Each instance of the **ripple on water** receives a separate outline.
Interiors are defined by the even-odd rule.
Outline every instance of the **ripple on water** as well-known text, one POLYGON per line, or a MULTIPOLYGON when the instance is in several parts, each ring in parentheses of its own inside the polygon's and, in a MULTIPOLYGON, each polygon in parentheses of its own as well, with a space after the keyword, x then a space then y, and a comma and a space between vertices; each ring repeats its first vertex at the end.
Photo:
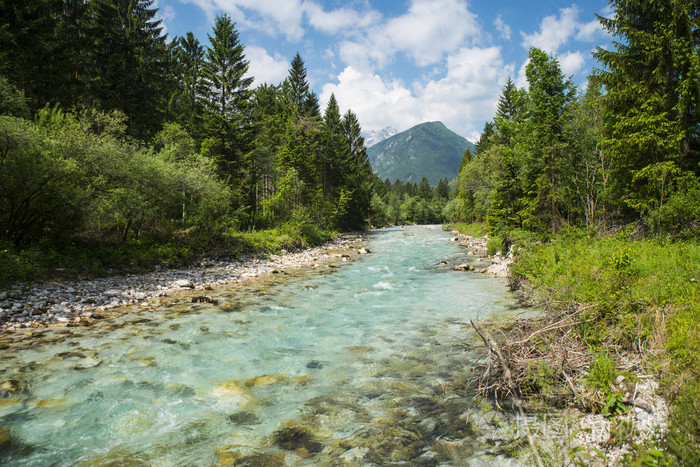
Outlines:
POLYGON ((469 418, 469 400, 462 397, 471 356, 456 346, 464 340, 469 318, 516 313, 501 281, 431 267, 441 258, 458 258, 462 253, 439 229, 390 229, 370 237, 372 252, 338 268, 226 287, 209 292, 219 303, 192 303, 186 294, 135 314, 111 312, 78 331, 48 330, 14 340, 3 335, 0 381, 0 463, 25 465, 186 464, 239 463, 243 465, 280 465, 298 463, 325 465, 399 462, 424 465, 461 465, 465 460, 500 454, 497 448, 469 418))

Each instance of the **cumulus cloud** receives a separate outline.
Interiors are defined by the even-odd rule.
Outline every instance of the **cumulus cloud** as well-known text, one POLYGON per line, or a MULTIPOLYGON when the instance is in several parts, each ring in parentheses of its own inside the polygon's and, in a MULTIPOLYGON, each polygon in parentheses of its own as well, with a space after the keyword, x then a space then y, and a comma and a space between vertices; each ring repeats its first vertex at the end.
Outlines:
POLYGON ((592 42, 604 36, 605 32, 598 20, 597 19, 587 23, 579 24, 577 32, 575 38, 580 41, 592 42))
POLYGON ((497 30, 500 38, 505 40, 510 41, 512 32, 511 27, 503 21, 503 20, 500 14, 494 21, 493 23, 497 30))
POLYGON ((561 9, 559 17, 553 15, 545 17, 540 24, 540 30, 532 34, 526 34, 521 32, 523 39, 523 46, 526 48, 535 47, 539 48, 548 53, 554 53, 574 35, 578 24, 577 22, 578 10, 574 5, 572 7, 561 9))
POLYGON ((604 37, 605 32, 597 20, 584 23, 578 21, 579 10, 574 4, 570 7, 561 9, 558 17, 555 15, 548 16, 542 19, 539 31, 531 34, 527 34, 521 31, 521 35, 523 39, 522 45, 526 48, 537 47, 549 53, 556 53, 561 47, 572 39, 579 41, 590 42, 596 41, 604 37))
POLYGON ((447 53, 452 52, 469 40, 478 37, 482 32, 475 17, 467 8, 466 3, 460 0, 413 0, 408 11, 401 15, 382 22, 374 22, 354 38, 348 38, 339 45, 340 57, 348 64, 360 69, 382 68, 393 61, 396 54, 403 53, 417 66, 424 67, 441 63, 447 53))
POLYGON ((402 130, 424 121, 440 120, 456 132, 472 137, 482 128, 474 128, 474 122, 488 119, 494 114, 500 89, 508 76, 512 75, 514 67, 503 63, 500 48, 463 47, 448 56, 446 73, 440 78, 431 80, 424 84, 414 82, 410 87, 399 80, 386 80, 379 75, 349 66, 338 76, 337 82, 326 84, 321 95, 322 102, 326 102, 333 92, 343 108, 352 108, 366 129, 378 129, 390 125, 402 130))
POLYGON ((440 61, 444 53, 454 50, 464 43, 465 38, 473 36, 481 32, 474 15, 468 11, 465 3, 457 0, 414 0, 408 12, 401 16, 391 19, 379 32, 394 51, 402 51, 410 55, 419 66, 426 66, 440 61))
POLYGON ((585 59, 583 53, 576 51, 578 52, 568 52, 561 54, 557 57, 559 61, 562 72, 565 76, 574 75, 578 74, 583 68, 585 64, 585 59))
POLYGON ((302 7, 302 0, 287 0, 283 1, 275 0, 185 0, 197 5, 205 11, 210 18, 216 12, 222 12, 230 15, 232 19, 241 28, 249 28, 263 31, 272 36, 283 35, 289 40, 299 40, 304 34, 302 23, 304 11, 302 7))
POLYGON ((318 4, 311 2, 304 2, 304 8, 309 24, 314 28, 326 34, 333 34, 350 29, 363 29, 380 20, 381 16, 378 12, 371 10, 365 13, 361 13, 351 9, 345 8, 330 11, 326 11, 318 4))
POLYGON ((246 59, 249 60, 249 75, 255 77, 255 85, 266 83, 278 83, 284 80, 287 75, 289 64, 287 59, 277 54, 273 57, 262 47, 252 46, 246 46, 245 51, 246 59))
POLYGON ((197 5, 204 10, 211 19, 215 12, 223 12, 229 14, 240 27, 262 31, 271 36, 282 36, 291 41, 298 41, 305 35, 307 26, 326 34, 334 34, 351 29, 366 28, 380 19, 380 14, 372 9, 362 12, 347 8, 341 8, 327 11, 322 7, 323 3, 311 0, 183 0, 197 5))

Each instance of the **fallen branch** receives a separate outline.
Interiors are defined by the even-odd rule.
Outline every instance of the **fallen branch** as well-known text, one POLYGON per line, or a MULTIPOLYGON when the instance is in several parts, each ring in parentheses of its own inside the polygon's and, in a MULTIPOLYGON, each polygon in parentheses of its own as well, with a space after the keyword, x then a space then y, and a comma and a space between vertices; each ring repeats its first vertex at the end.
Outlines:
POLYGON ((503 368, 504 374, 506 381, 508 392, 512 395, 515 405, 518 409, 524 423, 529 443, 534 452, 537 463, 539 467, 543 467, 544 465, 540 456, 526 417, 522 404, 522 400, 518 395, 519 389, 513 384, 512 373, 510 367, 507 361, 504 357, 498 344, 487 331, 481 329, 470 319, 472 326, 481 338, 488 349, 496 354, 503 368))

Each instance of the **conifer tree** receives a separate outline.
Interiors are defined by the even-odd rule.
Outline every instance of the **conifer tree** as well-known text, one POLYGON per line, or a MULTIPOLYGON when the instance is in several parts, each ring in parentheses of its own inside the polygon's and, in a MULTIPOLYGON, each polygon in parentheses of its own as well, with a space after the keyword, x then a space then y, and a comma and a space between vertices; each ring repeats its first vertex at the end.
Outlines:
POLYGON ((174 114, 174 118, 192 135, 200 135, 202 131, 201 122, 203 115, 203 105, 202 100, 206 92, 203 77, 204 58, 205 58, 204 48, 190 31, 185 36, 177 38, 175 42, 173 74, 176 81, 175 89, 171 98, 170 108, 174 114))
POLYGON ((325 200, 331 201, 337 198, 344 184, 344 177, 347 173, 349 158, 349 148, 343 132, 341 124, 341 116, 338 104, 334 95, 332 93, 324 113, 322 128, 322 149, 319 155, 319 159, 318 164, 321 170, 321 184, 325 200))
POLYGON ((346 190, 352 190, 352 195, 344 220, 345 227, 356 229, 364 227, 366 220, 369 215, 375 178, 368 158, 359 120, 352 111, 348 110, 343 116, 341 123, 345 139, 347 143, 349 160, 348 167, 351 172, 346 178, 346 190))
POLYGON ((650 211, 661 210, 673 180, 684 174, 696 177, 700 172, 698 161, 700 154, 700 68, 698 54, 700 39, 700 7, 695 0, 669 0, 651 3, 643 0, 620 1, 614 0, 610 2, 616 11, 611 19, 598 17, 603 27, 619 39, 612 50, 597 49, 595 56, 604 67, 597 71, 597 77, 607 90, 606 103, 609 115, 606 146, 611 150, 615 159, 614 177, 618 186, 618 195, 630 207, 643 216, 650 211))
POLYGON ((562 134, 566 110, 575 95, 575 89, 570 79, 565 79, 557 59, 536 48, 531 48, 529 55, 530 60, 526 68, 526 74, 529 85, 530 115, 529 121, 531 131, 526 132, 530 135, 528 156, 524 169, 523 189, 527 196, 524 218, 532 224, 549 225, 552 233, 556 233, 560 215, 558 202, 559 196, 558 192, 562 167, 561 155, 564 150, 564 139, 562 134))
POLYGON ((210 44, 207 48, 206 59, 203 69, 205 92, 203 101, 206 115, 206 132, 208 137, 203 144, 203 151, 215 159, 225 174, 235 180, 243 176, 242 169, 243 156, 248 152, 251 136, 246 116, 247 106, 251 93, 249 88, 253 81, 253 77, 247 77, 249 62, 245 59, 244 47, 239 40, 239 34, 229 16, 223 15, 216 18, 213 35, 209 35, 210 44))
POLYGON ((95 0, 88 4, 86 32, 92 40, 91 46, 83 60, 89 60, 92 66, 87 69, 86 97, 91 100, 83 104, 96 106, 104 110, 122 110, 129 119, 129 132, 138 137, 146 137, 153 134, 160 126, 167 103, 166 88, 163 83, 167 78, 165 65, 166 53, 165 36, 162 32, 161 20, 156 19, 157 9, 153 8, 153 0, 95 0))

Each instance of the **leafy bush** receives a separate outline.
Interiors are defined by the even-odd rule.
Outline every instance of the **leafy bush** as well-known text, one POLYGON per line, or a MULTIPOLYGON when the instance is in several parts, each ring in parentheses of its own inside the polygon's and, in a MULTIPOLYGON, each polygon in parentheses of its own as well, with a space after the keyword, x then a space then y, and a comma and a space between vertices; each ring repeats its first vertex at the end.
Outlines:
POLYGON ((487 244, 487 254, 490 255, 495 255, 497 252, 502 250, 503 242, 503 241, 500 237, 496 236, 490 238, 487 244))

